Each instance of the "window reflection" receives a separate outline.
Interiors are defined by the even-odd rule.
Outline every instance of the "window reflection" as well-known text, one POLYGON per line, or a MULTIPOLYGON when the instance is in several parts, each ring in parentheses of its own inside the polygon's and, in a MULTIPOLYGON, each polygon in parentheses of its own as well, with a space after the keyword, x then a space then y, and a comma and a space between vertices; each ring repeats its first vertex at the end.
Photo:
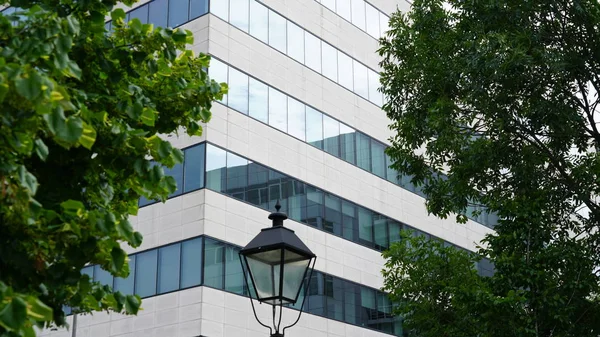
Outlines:
POLYGON ((362 0, 351 0, 352 22, 355 25, 359 28, 363 30, 367 29, 366 28, 366 24, 365 15, 366 17, 365 8, 365 2, 362 0))
POLYGON ((228 83, 229 87, 228 96, 229 94, 229 100, 228 105, 232 108, 237 110, 245 114, 248 114, 248 107, 249 79, 247 75, 235 69, 230 67, 229 72, 229 79, 228 83))
POLYGON ((157 250, 152 250, 140 254, 136 254, 136 264, 135 293, 143 298, 157 294, 156 293, 157 269, 157 250))
POLYGON ((353 61, 353 71, 354 79, 353 77, 354 87, 354 91, 362 97, 369 100, 369 91, 368 82, 367 69, 365 66, 354 60, 353 61))
MULTIPOLYGON (((230 0, 230 8, 229 19, 232 24, 248 34, 249 30, 249 0, 230 0)), ((224 1, 222 0, 215 0, 218 1, 224 1)))
POLYGON ((149 15, 148 22, 152 24, 157 27, 167 27, 167 22, 168 4, 167 0, 155 0, 149 3, 149 15))
POLYGON ((250 3, 250 25, 249 30, 251 35, 257 38, 263 42, 268 44, 268 33, 269 35, 268 26, 268 9, 264 6, 256 1, 252 0, 250 3))
POLYGON ((283 53, 287 53, 286 44, 286 22, 287 20, 278 14, 271 10, 269 10, 268 18, 269 18, 268 24, 269 36, 269 45, 283 53))
POLYGON ((273 88, 269 87, 269 125, 270 125, 284 132, 287 132, 287 96, 281 92, 273 88))
POLYGON ((322 114, 316 110, 306 105, 306 141, 310 144, 320 149, 323 149, 323 125, 322 114))
POLYGON ((337 7, 336 5, 337 12, 341 17, 350 22, 352 22, 351 9, 351 7, 350 0, 337 0, 337 7))
POLYGON ((302 103, 288 96, 288 133, 293 136, 305 142, 306 126, 305 105, 302 103))
POLYGON ((353 76, 352 59, 344 53, 338 52, 338 72, 339 84, 343 86, 352 91, 354 91, 353 82, 353 76))
POLYGON ((144 24, 148 23, 148 12, 149 6, 144 5, 135 9, 130 12, 129 20, 136 18, 142 23, 144 24))
POLYGON ((322 59, 323 75, 327 77, 335 82, 338 82, 338 67, 337 54, 338 54, 337 50, 327 43, 322 43, 322 59))
POLYGON ((265 84, 250 77, 249 84, 249 115, 254 118, 264 123, 268 123, 268 86, 265 84))
POLYGON ((226 184, 227 188, 226 190, 228 195, 241 200, 246 200, 245 192, 246 192, 248 172, 247 173, 248 164, 248 160, 228 152, 226 157, 227 163, 227 180, 226 184))
POLYGON ((207 13, 208 12, 209 0, 190 0, 190 20, 192 20, 198 17, 207 13))
POLYGON ((321 40, 309 33, 305 33, 305 61, 306 59, 305 65, 317 72, 321 74, 321 40))
POLYGON ((377 38, 381 36, 380 34, 379 11, 369 4, 365 4, 366 8, 366 32, 370 35, 377 38))
POLYGON ((287 20, 287 41, 288 55, 297 61, 304 64, 304 30, 291 22, 287 20))
POLYGON ((180 244, 173 245, 170 245, 159 249, 158 288, 158 293, 163 293, 173 291, 179 289, 180 285, 179 279, 180 273, 180 244))
POLYGON ((214 190, 222 193, 225 189, 226 184, 226 152, 219 148, 212 146, 206 146, 206 187, 214 190))
POLYGON ((350 163, 355 164, 355 130, 348 126, 342 123, 340 123, 341 158, 346 161, 350 163))
POLYGON ((339 137, 340 131, 340 123, 337 121, 326 115, 323 115, 323 122, 324 144, 324 150, 328 153, 334 155, 332 156, 340 157, 339 137))
POLYGON ((189 0, 169 0, 169 6, 168 17, 169 15, 168 24, 169 27, 176 27, 188 21, 188 12, 189 0))
POLYGON ((229 21, 229 16, 228 18, 229 10, 229 1, 227 0, 217 0, 215 1, 210 1, 210 12, 220 18, 226 21, 229 21))

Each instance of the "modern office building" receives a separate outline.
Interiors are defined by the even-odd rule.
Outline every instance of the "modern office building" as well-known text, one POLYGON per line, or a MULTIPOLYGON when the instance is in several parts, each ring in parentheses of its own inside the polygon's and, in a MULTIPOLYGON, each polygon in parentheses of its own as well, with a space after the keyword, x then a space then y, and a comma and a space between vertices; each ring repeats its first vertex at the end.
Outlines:
MULTIPOLYGON (((128 19, 135 18, 161 26, 180 27, 194 32, 194 51, 211 54, 210 76, 229 85, 229 94, 212 108, 213 116, 202 137, 170 136, 171 142, 185 151, 185 163, 168 171, 178 182, 178 191, 164 204, 141 199, 139 214, 131 220, 144 237, 143 246, 129 250, 131 273, 127 279, 114 278, 94 265, 85 269, 93 278, 124 292, 135 293, 143 297, 143 310, 136 316, 100 313, 77 316, 76 337, 222 337, 266 337, 270 331, 258 324, 253 315, 237 252, 263 228, 271 225, 267 217, 279 199, 290 219, 285 222, 318 257, 314 273, 305 292, 304 312, 297 325, 286 331, 286 336, 346 337, 403 335, 401 320, 392 315, 392 304, 380 289, 383 283, 381 251, 398 239, 401 228, 409 228, 471 251, 493 226, 494 218, 485 214, 460 225, 452 219, 443 220, 427 215, 421 191, 391 170, 384 150, 391 135, 379 91, 378 39, 386 30, 390 13, 410 7, 404 0, 155 0, 142 1, 129 11, 128 19)), ((271 320, 270 306, 257 305, 258 316, 267 323, 271 320)), ((284 310, 284 322, 294 322, 298 306, 284 310)), ((72 336, 71 330, 46 331, 41 336, 72 336)), ((489 272, 489 266, 480 264, 481 273, 489 272)))

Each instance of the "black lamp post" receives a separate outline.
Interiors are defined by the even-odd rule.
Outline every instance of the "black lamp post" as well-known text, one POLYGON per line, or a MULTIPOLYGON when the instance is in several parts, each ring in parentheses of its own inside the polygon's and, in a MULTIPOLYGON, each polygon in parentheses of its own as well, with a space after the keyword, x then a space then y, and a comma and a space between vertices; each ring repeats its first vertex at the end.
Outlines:
POLYGON ((273 328, 262 323, 258 318, 253 304, 252 297, 250 299, 255 316, 258 322, 269 329, 272 337, 283 337, 285 330, 296 324, 299 320, 304 302, 304 296, 298 317, 294 323, 280 330, 283 304, 295 304, 304 285, 310 280, 316 259, 316 255, 295 235, 294 231, 283 227, 283 221, 287 219, 287 215, 280 211, 281 206, 278 201, 275 207, 277 211, 267 217, 273 221, 272 227, 262 229, 260 233, 249 242, 239 253, 245 276, 246 283, 250 288, 249 276, 258 301, 272 306, 273 312, 273 328), (276 323, 276 311, 279 305, 279 323, 276 323))

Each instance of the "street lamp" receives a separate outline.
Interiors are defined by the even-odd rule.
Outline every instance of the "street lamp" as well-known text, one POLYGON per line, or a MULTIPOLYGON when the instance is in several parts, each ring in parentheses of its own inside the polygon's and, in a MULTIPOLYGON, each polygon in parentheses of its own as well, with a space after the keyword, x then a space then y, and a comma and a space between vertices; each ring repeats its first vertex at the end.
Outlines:
POLYGON ((246 283, 250 288, 250 279, 258 301, 272 306, 273 312, 273 329, 259 320, 255 310, 251 295, 250 299, 255 316, 259 324, 269 329, 272 337, 283 337, 286 329, 291 327, 299 321, 306 294, 303 298, 298 317, 294 323, 280 330, 283 305, 294 305, 297 301, 304 284, 309 282, 316 260, 316 255, 295 235, 294 231, 283 227, 283 221, 287 219, 287 215, 280 211, 281 206, 278 201, 275 207, 277 212, 271 213, 268 218, 273 222, 272 227, 265 228, 242 249, 239 254, 245 276, 246 283), (276 324, 276 311, 279 305, 279 323, 276 324))

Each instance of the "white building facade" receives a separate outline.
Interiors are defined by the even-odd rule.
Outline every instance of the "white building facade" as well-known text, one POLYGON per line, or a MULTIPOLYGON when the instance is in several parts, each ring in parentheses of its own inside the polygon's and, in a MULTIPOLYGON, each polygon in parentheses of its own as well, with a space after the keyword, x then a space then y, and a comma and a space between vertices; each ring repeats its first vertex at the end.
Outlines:
MULTIPOLYGON (((443 220, 427 215, 422 194, 405 178, 400 178, 388 168, 389 160, 383 152, 391 135, 379 88, 378 39, 386 29, 391 12, 409 9, 406 0, 163 0, 141 1, 129 10, 128 19, 139 18, 144 23, 188 29, 194 33, 193 51, 210 54, 213 58, 209 71, 212 78, 229 84, 229 95, 212 107, 213 116, 202 137, 170 137, 172 144, 184 150, 186 162, 168 171, 178 181, 178 191, 164 204, 141 199, 139 213, 131 222, 145 236, 141 248, 129 249, 131 273, 127 279, 115 279, 94 265, 85 269, 93 278, 123 292, 140 294, 143 308, 137 316, 99 313, 77 317, 76 337, 223 337, 268 336, 269 331, 255 321, 237 252, 263 228, 271 225, 267 217, 279 199, 290 219, 285 222, 318 257, 308 288, 301 295, 307 298, 299 324, 286 331, 286 336, 340 337, 403 335, 401 320, 392 315, 392 305, 382 290, 382 251, 399 238, 399 231, 406 227, 471 251, 493 226, 494 218, 484 215, 460 225, 452 219, 443 220)), ((263 322, 270 322, 270 307, 257 304, 257 313, 263 322)), ((292 323, 299 314, 295 307, 284 310, 284 322, 292 323)), ((41 336, 72 336, 72 330, 42 331, 41 336)), ((481 265, 481 273, 490 267, 481 265)))

